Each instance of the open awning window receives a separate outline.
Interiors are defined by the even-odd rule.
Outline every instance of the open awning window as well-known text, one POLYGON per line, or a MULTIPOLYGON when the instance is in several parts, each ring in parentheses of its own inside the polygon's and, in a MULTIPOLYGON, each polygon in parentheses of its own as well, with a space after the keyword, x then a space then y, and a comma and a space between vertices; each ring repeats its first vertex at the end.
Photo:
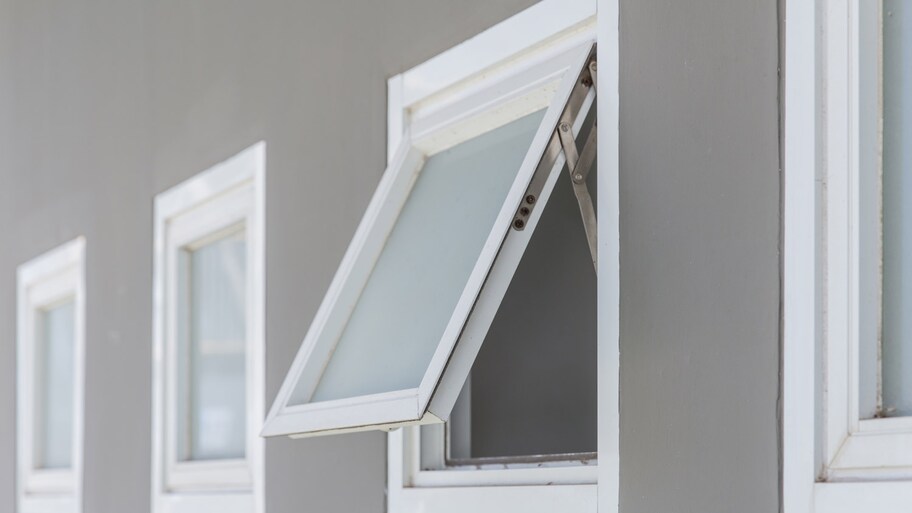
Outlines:
POLYGON ((262 435, 306 436, 315 434, 387 428, 447 420, 557 180, 570 180, 579 205, 593 262, 595 258, 595 214, 585 180, 595 158, 595 47, 588 45, 564 56, 560 72, 533 83, 507 86, 497 84, 451 103, 444 112, 407 134, 387 169, 268 415, 262 435))

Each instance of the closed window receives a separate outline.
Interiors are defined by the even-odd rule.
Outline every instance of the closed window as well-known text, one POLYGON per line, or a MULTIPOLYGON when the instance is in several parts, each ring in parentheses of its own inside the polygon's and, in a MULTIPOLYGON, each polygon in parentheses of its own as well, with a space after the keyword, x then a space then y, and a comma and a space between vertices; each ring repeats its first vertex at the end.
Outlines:
POLYGON ((84 240, 77 239, 20 266, 18 278, 18 426, 19 510, 24 513, 52 509, 63 512, 81 512, 82 462, 83 455, 84 325, 84 240))
POLYGON ((155 368, 153 501, 155 512, 176 513, 214 510, 243 513, 262 513, 262 442, 258 435, 263 413, 263 206, 264 145, 260 143, 156 197, 155 310, 155 368))

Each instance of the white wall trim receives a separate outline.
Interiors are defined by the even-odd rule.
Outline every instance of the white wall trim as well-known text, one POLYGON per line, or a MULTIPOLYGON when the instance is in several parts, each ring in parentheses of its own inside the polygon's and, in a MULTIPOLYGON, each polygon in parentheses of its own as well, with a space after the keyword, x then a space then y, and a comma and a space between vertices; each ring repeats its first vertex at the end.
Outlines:
POLYGON ((265 142, 259 142, 227 160, 156 196, 154 217, 153 304, 153 407, 152 501, 154 513, 196 513, 203 510, 223 511, 229 513, 262 513, 265 509, 264 486, 264 442, 259 436, 265 409, 265 228, 265 142), (173 366, 168 365, 169 358, 168 309, 172 307, 168 284, 176 280, 173 266, 168 266, 169 256, 181 245, 238 223, 243 223, 248 248, 247 367, 247 426, 246 457, 242 459, 198 462, 177 462, 168 440, 174 439, 165 421, 169 383, 173 383, 173 366))
POLYGON ((598 192, 598 286, 597 291, 598 311, 598 510, 602 513, 616 513, 619 509, 620 485, 620 391, 619 386, 620 352, 620 265, 619 163, 620 55, 619 49, 620 23, 619 0, 598 0, 598 84, 598 192))
POLYGON ((48 511, 59 513, 77 513, 82 512, 84 437, 85 301, 85 239, 80 237, 49 251, 20 266, 17 275, 17 505, 19 513, 42 513, 48 511), (71 467, 67 469, 41 470, 34 468, 33 451, 35 376, 35 315, 40 309, 54 304, 64 298, 71 298, 74 304, 73 377, 73 414, 71 467))
POLYGON ((817 125, 818 107, 817 84, 817 32, 818 16, 816 3, 799 0, 786 0, 784 91, 783 258, 783 513, 810 513, 814 512, 815 452, 815 339, 817 332, 816 288, 817 190, 817 125))

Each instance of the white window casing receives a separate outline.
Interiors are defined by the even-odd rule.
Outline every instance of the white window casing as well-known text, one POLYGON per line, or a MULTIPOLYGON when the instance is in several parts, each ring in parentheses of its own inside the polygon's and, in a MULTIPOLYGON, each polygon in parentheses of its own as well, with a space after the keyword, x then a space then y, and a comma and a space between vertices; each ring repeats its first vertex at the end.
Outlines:
POLYGON ((29 261, 18 268, 17 301, 17 500, 19 513, 78 513, 82 511, 82 490, 84 431, 85 296, 85 240, 80 237, 29 261), (48 316, 65 308, 68 315, 57 319, 55 333, 64 330, 62 339, 52 348, 49 338, 48 316), (55 386, 64 396, 49 398, 55 386), (58 425, 52 434, 50 424, 56 420, 58 425), (56 382, 68 377, 73 381, 50 383, 56 377, 56 382), (53 451, 48 445, 64 444, 53 451), (48 461, 50 453, 55 453, 52 463, 48 461), (53 368, 39 369, 43 361, 45 365, 53 368), (62 399, 70 404, 58 403, 62 399))
MULTIPOLYGON (((265 282, 264 239, 264 203, 265 143, 259 142, 225 161, 156 196, 154 221, 153 382, 153 440, 152 497, 154 513, 187 513, 215 510, 233 513, 260 513, 264 512, 263 481, 263 442, 259 435, 264 412, 264 304, 265 282), (229 280, 243 291, 243 322, 225 318, 207 326, 223 332, 227 325, 243 332, 241 339, 223 340, 224 332, 200 341, 200 350, 219 359, 243 354, 243 390, 239 396, 244 405, 243 434, 212 426, 219 423, 219 415, 200 413, 200 418, 191 420, 190 399, 182 399, 190 390, 197 371, 178 357, 189 342, 179 342, 189 334, 190 297, 191 255, 198 255, 204 249, 229 251, 223 271, 242 278, 238 281, 199 273, 199 280, 209 279, 210 294, 198 290, 200 301, 209 301, 210 312, 235 314, 231 305, 214 304, 229 280), (228 448, 208 448, 205 455, 189 453, 193 440, 221 440, 228 448), (231 451, 231 436, 240 437, 240 456, 231 451), (195 429, 207 435, 194 438, 195 429)), ((223 424, 231 405, 220 405, 223 424)), ((222 375, 221 387, 229 386, 222 375)), ((232 419, 229 427, 238 428, 232 419)))
POLYGON ((786 513, 840 513, 854 511, 905 512, 912 500, 912 419, 907 417, 879 418, 871 412, 879 394, 876 369, 866 368, 877 362, 880 342, 881 283, 880 198, 880 172, 881 46, 880 39, 881 1, 831 0, 816 3, 790 0, 786 4, 784 188, 783 366, 784 422, 783 508, 786 513))

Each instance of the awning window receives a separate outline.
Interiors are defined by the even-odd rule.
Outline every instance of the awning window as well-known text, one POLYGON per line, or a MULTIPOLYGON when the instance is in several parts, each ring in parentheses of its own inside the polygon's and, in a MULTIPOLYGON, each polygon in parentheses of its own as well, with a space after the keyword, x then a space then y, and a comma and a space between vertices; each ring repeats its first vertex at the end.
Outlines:
POLYGON ((263 435, 303 435, 382 428, 446 420, 451 410, 557 180, 571 181, 595 261, 595 214, 585 181, 595 156, 595 129, 586 130, 586 141, 577 136, 589 116, 593 116, 595 49, 589 45, 567 56, 565 68, 545 83, 530 84, 505 94, 503 87, 475 92, 476 99, 461 104, 475 106, 415 135, 407 135, 386 171, 269 414, 263 435))

